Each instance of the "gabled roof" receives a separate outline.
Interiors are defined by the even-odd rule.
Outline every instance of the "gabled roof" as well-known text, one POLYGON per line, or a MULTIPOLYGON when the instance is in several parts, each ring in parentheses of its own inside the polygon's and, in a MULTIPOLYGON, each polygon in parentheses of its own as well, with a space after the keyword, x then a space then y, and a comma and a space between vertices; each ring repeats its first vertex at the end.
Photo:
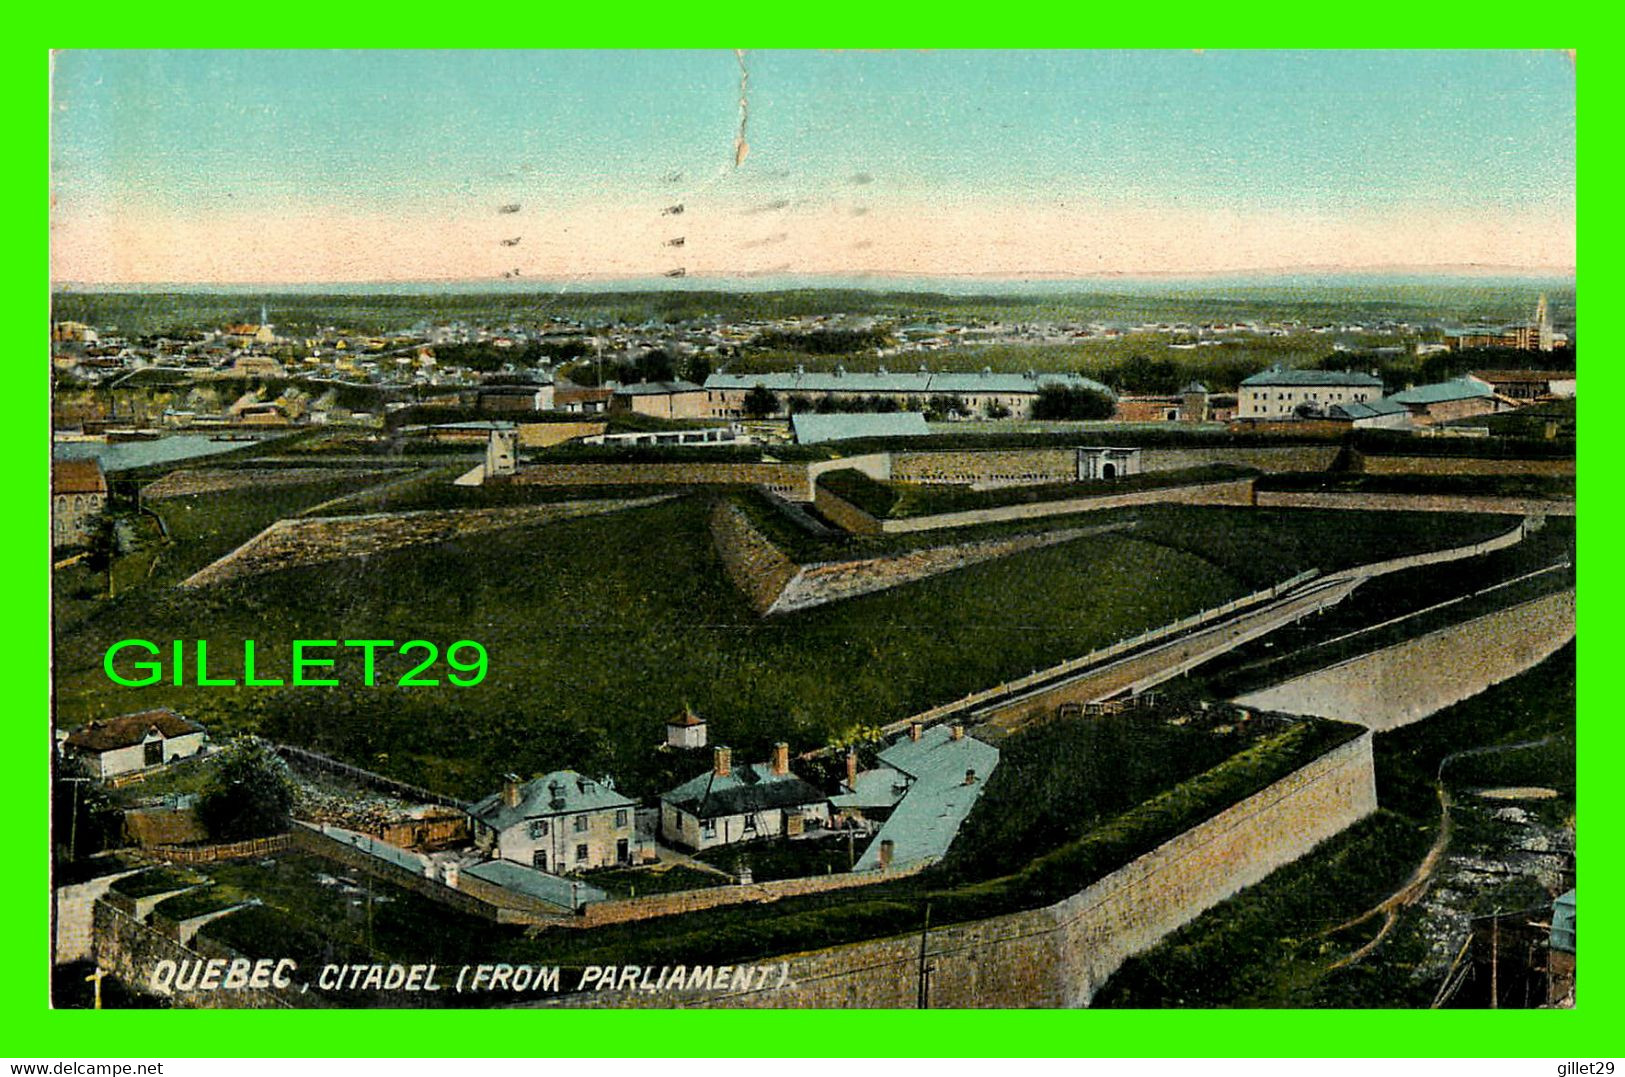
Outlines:
POLYGON ((878 869, 881 841, 892 841, 892 867, 897 868, 940 859, 947 851, 1000 759, 998 749, 966 735, 955 741, 949 726, 940 725, 924 730, 918 742, 905 736, 879 754, 880 762, 914 779, 908 790, 854 867, 854 872, 878 869), (975 770, 975 781, 966 785, 967 771, 975 770))
POLYGON ((68 748, 84 751, 103 752, 142 744, 153 730, 166 739, 204 732, 204 727, 166 707, 92 722, 70 733, 65 743, 68 748))
POLYGON ((1280 364, 1275 364, 1266 370, 1242 380, 1239 384, 1243 387, 1281 386, 1295 387, 1300 386, 1310 387, 1333 386, 1364 387, 1381 388, 1382 380, 1368 373, 1286 368, 1280 364))
POLYGON ((501 830, 531 819, 612 809, 635 808, 636 802, 605 785, 572 770, 559 770, 536 778, 520 786, 518 805, 510 806, 504 802, 501 790, 471 805, 470 814, 479 820, 501 830))
POLYGON ((1354 420, 1373 418, 1389 415, 1408 413, 1409 409, 1389 398, 1381 398, 1368 402, 1348 402, 1332 405, 1328 410, 1329 415, 1354 420))
POLYGON ((716 776, 714 768, 661 795, 661 800, 701 819, 773 809, 823 803, 827 798, 821 791, 791 772, 776 776, 766 762, 733 767, 727 776, 716 776))
POLYGON ((978 373, 896 373, 885 371, 862 372, 839 370, 832 372, 809 372, 797 371, 750 374, 714 373, 706 379, 705 388, 709 390, 727 389, 748 390, 759 385, 773 392, 816 394, 837 392, 852 393, 988 393, 1035 394, 1049 386, 1091 389, 1114 397, 1109 387, 1076 373, 1042 373, 1008 374, 985 371, 978 373))
POLYGON ((889 767, 881 767, 858 774, 854 785, 849 792, 830 797, 831 805, 836 808, 852 808, 857 809, 890 807, 896 804, 907 791, 909 780, 904 774, 889 767))
POLYGON ((930 433, 923 412, 880 413, 821 414, 802 412, 793 415, 792 420, 796 441, 802 445, 857 438, 923 436, 930 433))
POLYGON ((1460 378, 1450 381, 1418 386, 1390 395, 1387 400, 1404 405, 1422 405, 1468 399, 1494 397, 1494 390, 1483 383, 1467 378, 1460 378))
POLYGON ((667 381, 663 382, 650 382, 625 385, 614 390, 614 395, 624 396, 672 395, 705 391, 703 386, 686 381, 667 381))
POLYGON ((88 493, 103 494, 107 492, 106 480, 98 459, 53 460, 51 474, 52 494, 83 494, 88 493))

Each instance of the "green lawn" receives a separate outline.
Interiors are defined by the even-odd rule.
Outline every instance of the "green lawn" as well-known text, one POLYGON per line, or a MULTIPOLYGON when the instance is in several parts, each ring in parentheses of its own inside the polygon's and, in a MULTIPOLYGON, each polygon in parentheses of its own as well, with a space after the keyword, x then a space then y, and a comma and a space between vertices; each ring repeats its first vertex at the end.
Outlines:
POLYGON ((756 616, 720 571, 708 530, 709 503, 692 497, 623 514, 511 529, 460 542, 373 555, 362 572, 354 560, 298 568, 195 591, 146 592, 123 600, 119 618, 90 621, 58 640, 59 711, 66 720, 169 704, 220 732, 248 728, 335 754, 421 784, 472 798, 487 793, 509 769, 528 774, 564 767, 614 775, 635 796, 659 792, 675 777, 672 761, 651 750, 685 700, 712 722, 711 740, 734 745, 737 758, 764 759, 773 741, 788 740, 796 752, 821 745, 851 727, 890 721, 1223 601, 1246 588, 1226 572, 1188 553, 1115 534, 1038 550, 814 610, 766 620, 756 616), (258 640, 261 670, 285 666, 291 638, 478 639, 490 654, 490 675, 476 688, 395 688, 408 664, 380 655, 380 685, 320 688, 117 687, 101 671, 101 655, 110 643, 125 638, 211 640, 227 675, 242 638, 258 640))

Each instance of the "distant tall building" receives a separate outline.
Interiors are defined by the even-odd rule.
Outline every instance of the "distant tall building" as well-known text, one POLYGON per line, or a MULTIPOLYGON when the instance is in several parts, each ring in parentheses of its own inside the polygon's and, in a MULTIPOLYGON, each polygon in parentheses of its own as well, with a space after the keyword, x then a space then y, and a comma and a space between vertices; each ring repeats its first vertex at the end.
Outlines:
POLYGON ((1543 352, 1550 352, 1554 350, 1554 335, 1550 317, 1548 302, 1546 294, 1542 293, 1538 301, 1536 317, 1536 324, 1538 336, 1538 349, 1543 352))

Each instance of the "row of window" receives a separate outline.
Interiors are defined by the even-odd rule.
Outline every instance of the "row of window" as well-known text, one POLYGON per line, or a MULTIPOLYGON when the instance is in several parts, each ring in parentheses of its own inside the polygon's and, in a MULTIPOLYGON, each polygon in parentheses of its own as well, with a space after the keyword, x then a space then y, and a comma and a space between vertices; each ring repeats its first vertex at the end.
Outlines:
MULTIPOLYGON (((550 832, 549 820, 536 818, 529 823, 529 835, 533 840, 547 836, 550 832)), ((585 833, 589 828, 589 815, 579 814, 572 817, 572 830, 577 833, 585 833)), ((615 811, 614 827, 625 828, 629 821, 629 812, 625 809, 619 809, 615 811)), ((585 845, 579 848, 586 849, 585 845)))

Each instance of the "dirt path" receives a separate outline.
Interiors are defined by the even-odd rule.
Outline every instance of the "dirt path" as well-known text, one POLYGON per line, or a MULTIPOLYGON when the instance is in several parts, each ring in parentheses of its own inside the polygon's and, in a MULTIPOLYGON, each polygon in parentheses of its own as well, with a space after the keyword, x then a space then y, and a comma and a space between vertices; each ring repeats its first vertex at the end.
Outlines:
POLYGON ((1440 808, 1440 822, 1438 836, 1406 883, 1376 905, 1357 916, 1322 932, 1316 937, 1326 937, 1366 922, 1379 915, 1383 917, 1383 924, 1373 938, 1348 955, 1329 966, 1329 970, 1341 968, 1359 961, 1377 948, 1397 923, 1400 913, 1426 894, 1449 844, 1453 827, 1450 809, 1453 802, 1443 778, 1444 769, 1453 761, 1472 756, 1526 749, 1550 743, 1558 739, 1556 734, 1536 739, 1511 744, 1476 747, 1449 754, 1441 760, 1436 775, 1436 790, 1440 808))

